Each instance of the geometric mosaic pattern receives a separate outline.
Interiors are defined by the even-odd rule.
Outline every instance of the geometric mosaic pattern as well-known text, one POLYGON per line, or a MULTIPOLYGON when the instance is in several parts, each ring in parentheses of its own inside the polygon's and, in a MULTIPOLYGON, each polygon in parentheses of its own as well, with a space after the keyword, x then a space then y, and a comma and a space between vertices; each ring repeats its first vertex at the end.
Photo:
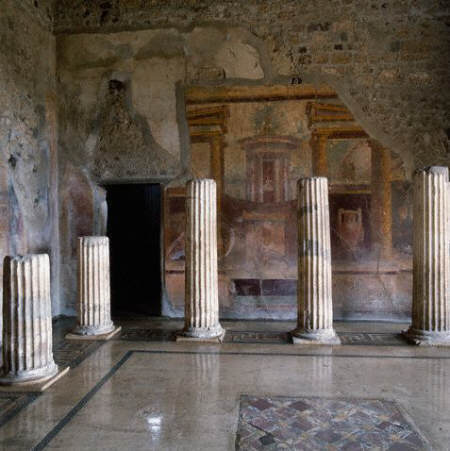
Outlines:
POLYGON ((289 333, 272 332, 258 331, 233 331, 227 330, 224 341, 226 343, 249 343, 272 344, 283 344, 290 343, 289 333))
POLYGON ((340 333, 338 334, 341 340, 341 343, 345 345, 363 345, 368 346, 372 345, 395 346, 405 346, 407 343, 401 334, 385 333, 346 332, 344 333, 340 333))
POLYGON ((241 396, 239 422, 236 443, 236 450, 318 450, 416 450, 431 449, 426 441, 401 412, 395 402, 373 399, 344 399, 277 397, 265 397, 241 396))
MULTIPOLYGON (((357 345, 370 346, 374 345, 383 346, 404 346, 407 344, 402 335, 391 333, 344 332, 340 332, 338 335, 343 345, 357 345)), ((225 343, 248 343, 271 344, 290 344, 291 340, 289 334, 285 332, 263 331, 245 331, 227 330, 224 340, 225 343)), ((156 342, 173 341, 176 334, 173 330, 132 328, 123 330, 119 340, 156 342)))
POLYGON ((55 363, 61 367, 70 366, 72 369, 79 365, 82 361, 98 349, 98 348, 105 343, 101 341, 74 341, 62 340, 54 343, 53 352, 55 363))
POLYGON ((61 367, 69 366, 73 368, 77 366, 86 358, 105 343, 101 341, 85 341, 81 340, 77 341, 73 341, 65 340, 65 335, 75 327, 77 323, 76 317, 60 317, 53 320, 52 328, 53 330, 53 353, 55 362, 61 367))
POLYGON ((158 329, 147 329, 134 328, 130 329, 123 329, 121 334, 119 340, 134 341, 162 342, 169 341, 174 341, 176 333, 172 330, 158 329))
MULTIPOLYGON (((372 345, 391 346, 403 346, 407 344, 400 334, 388 333, 344 332, 340 332, 338 335, 343 345, 361 345, 368 346, 372 345)), ((273 332, 257 331, 259 332, 243 331, 227 331, 224 341, 232 343, 251 343, 274 344, 280 344, 291 343, 291 341, 288 333, 273 332)))

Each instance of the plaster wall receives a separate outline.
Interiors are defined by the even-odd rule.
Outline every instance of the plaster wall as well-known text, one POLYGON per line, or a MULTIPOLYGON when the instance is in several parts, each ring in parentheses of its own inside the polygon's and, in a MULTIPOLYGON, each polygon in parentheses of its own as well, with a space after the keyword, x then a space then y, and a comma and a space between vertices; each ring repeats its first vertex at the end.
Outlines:
POLYGON ((58 290, 59 282, 58 238, 57 223, 54 218, 58 216, 57 203, 57 119, 55 38, 52 32, 53 18, 51 0, 41 2, 2 0, 0 5, 0 169, 0 273, 4 256, 10 254, 49 253, 51 258, 53 315, 59 314, 60 306, 58 290))

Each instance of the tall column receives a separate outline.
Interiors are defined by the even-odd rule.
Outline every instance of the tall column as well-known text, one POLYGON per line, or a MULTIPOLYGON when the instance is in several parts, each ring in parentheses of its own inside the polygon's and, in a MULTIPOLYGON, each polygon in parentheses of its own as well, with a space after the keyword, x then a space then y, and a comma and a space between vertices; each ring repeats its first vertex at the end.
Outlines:
MULTIPOLYGON (((73 334, 84 336, 95 336, 108 334, 112 332, 118 332, 111 320, 110 273, 109 242, 108 237, 100 236, 86 236, 84 237, 79 237, 78 246, 78 264, 79 268, 78 281, 78 294, 79 298, 78 307, 78 324, 73 334)), ((74 338, 72 334, 67 338, 74 338)))
POLYGON ((48 254, 5 257, 4 270, 3 315, 3 374, 0 379, 0 383, 9 385, 28 381, 39 382, 56 375, 59 367, 54 363, 52 348, 52 324, 50 282, 50 266, 48 254))
POLYGON ((224 331, 219 322, 218 281, 217 256, 216 192, 216 184, 214 180, 208 179, 195 179, 187 182, 186 197, 186 248, 185 308, 185 326, 181 336, 193 339, 219 339, 223 336, 224 331))
POLYGON ((412 325, 405 333, 406 338, 415 344, 422 345, 445 345, 450 346, 450 225, 449 221, 450 209, 450 185, 448 168, 436 166, 417 171, 414 177, 413 276, 413 292, 412 325))
POLYGON ((377 251, 379 257, 383 259, 389 259, 392 255, 392 199, 391 176, 391 152, 375 140, 369 140, 368 142, 371 149, 371 230, 372 242, 377 251))
POLYGON ((333 328, 332 291, 331 254, 328 192, 328 183, 325 177, 301 178, 298 183, 298 318, 297 328, 291 334, 294 343, 341 344, 333 328))

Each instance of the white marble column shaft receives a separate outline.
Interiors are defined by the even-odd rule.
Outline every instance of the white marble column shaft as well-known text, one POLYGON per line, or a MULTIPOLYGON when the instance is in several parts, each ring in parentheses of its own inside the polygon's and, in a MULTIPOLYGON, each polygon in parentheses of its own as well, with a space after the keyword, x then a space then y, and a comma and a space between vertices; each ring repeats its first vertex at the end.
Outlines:
POLYGON ((450 345, 450 191, 449 172, 447 167, 434 166, 416 172, 414 176, 413 260, 413 291, 412 324, 409 330, 405 334, 407 338, 415 344, 424 345, 450 345))
POLYGON ((78 281, 79 294, 78 311, 78 325, 74 332, 75 334, 86 335, 99 335, 106 334, 114 330, 114 325, 111 319, 110 271, 109 241, 108 237, 100 236, 87 236, 79 238, 78 247, 78 264, 79 268, 78 281))
POLYGON ((340 342, 333 328, 332 289, 331 256, 329 209, 328 194, 328 183, 326 177, 311 177, 298 180, 298 321, 297 328, 291 333, 294 343, 340 344, 340 342))
POLYGON ((193 338, 214 338, 222 336, 224 332, 219 322, 218 281, 217 252, 217 213, 216 182, 211 179, 195 179, 187 182, 186 193, 186 247, 185 312, 185 326, 182 335, 193 338))
POLYGON ((49 378, 58 372, 58 368, 53 359, 52 344, 52 324, 50 278, 50 262, 47 254, 6 257, 4 267, 3 318, 3 373, 0 382, 4 384, 13 384, 18 382, 37 381, 49 378))

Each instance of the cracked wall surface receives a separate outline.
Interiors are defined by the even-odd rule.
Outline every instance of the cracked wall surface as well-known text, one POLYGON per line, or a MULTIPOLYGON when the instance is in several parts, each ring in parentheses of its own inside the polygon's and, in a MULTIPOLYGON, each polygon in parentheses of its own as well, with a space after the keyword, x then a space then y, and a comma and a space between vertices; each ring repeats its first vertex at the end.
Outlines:
POLYGON ((154 28, 168 28, 191 29, 200 24, 223 24, 244 26, 254 37, 266 43, 267 57, 273 64, 273 75, 301 76, 305 81, 314 81, 319 78, 335 87, 342 98, 368 131, 387 146, 411 152, 417 165, 432 163, 449 164, 449 118, 447 113, 450 102, 448 70, 450 58, 450 5, 444 0, 397 0, 375 1, 358 0, 296 1, 216 1, 210 0, 130 1, 117 0, 103 1, 62 0, 56 5, 56 33, 107 32, 154 28))
POLYGON ((57 205, 56 185, 57 167, 57 120, 55 38, 52 32, 52 2, 18 2, 3 0, 1 4, 0 25, 0 164, 1 240, 0 255, 1 261, 6 254, 49 253, 51 258, 53 287, 53 314, 59 314, 58 278, 58 235, 56 227, 57 205))

